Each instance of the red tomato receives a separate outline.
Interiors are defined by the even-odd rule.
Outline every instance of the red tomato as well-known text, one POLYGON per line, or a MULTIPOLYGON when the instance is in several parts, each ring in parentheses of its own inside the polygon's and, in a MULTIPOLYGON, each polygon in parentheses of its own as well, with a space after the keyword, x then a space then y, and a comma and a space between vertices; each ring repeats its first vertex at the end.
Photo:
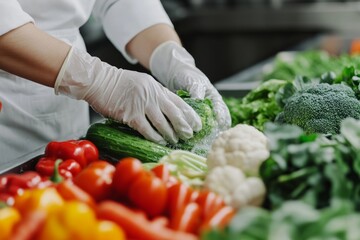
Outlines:
POLYGON ((170 228, 179 231, 193 233, 197 232, 201 218, 200 219, 201 214, 201 210, 198 204, 194 202, 190 202, 181 209, 178 210, 171 219, 170 222, 170 228))
POLYGON ((97 201, 99 201, 110 198, 112 191, 111 187, 113 175, 115 171, 115 167, 111 164, 105 161, 96 161, 91 163, 74 178, 74 183, 90 195, 97 201))
POLYGON ((177 183, 172 186, 168 188, 168 201, 167 210, 171 219, 174 216, 176 212, 183 209, 191 200, 193 191, 190 187, 181 183, 177 183))
POLYGON ((112 187, 115 191, 115 195, 119 197, 123 197, 127 196, 130 187, 135 180, 141 176, 146 173, 146 172, 142 165, 141 161, 135 158, 134 158, 129 157, 127 158, 120 159, 119 163, 117 163, 116 168, 113 179, 112 187))
POLYGON ((156 217, 163 213, 165 209, 167 200, 167 189, 165 183, 160 179, 155 176, 152 173, 148 172, 135 180, 131 185, 128 195, 130 201, 137 207, 145 212, 151 217, 156 217))

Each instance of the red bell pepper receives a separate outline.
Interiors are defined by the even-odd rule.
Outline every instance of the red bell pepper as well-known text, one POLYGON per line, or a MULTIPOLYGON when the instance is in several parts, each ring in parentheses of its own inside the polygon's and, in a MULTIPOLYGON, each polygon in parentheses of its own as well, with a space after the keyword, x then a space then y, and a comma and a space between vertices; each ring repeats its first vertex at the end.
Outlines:
POLYGON ((2 102, 0 100, 0 113, 2 109, 2 102))
MULTIPOLYGON (((81 170, 82 169, 79 163, 73 159, 68 159, 61 162, 58 169, 61 176, 67 179, 75 177, 81 170)), ((56 159, 52 157, 44 157, 40 158, 35 167, 36 171, 43 176, 47 176, 48 177, 52 176, 54 172, 55 162, 56 159)))
POLYGON ((22 193, 25 189, 38 188, 43 188, 52 185, 51 181, 42 177, 37 172, 33 171, 29 171, 21 174, 7 174, 0 177, 0 200, 4 201, 10 205, 13 203, 13 197, 22 193))
POLYGON ((68 159, 72 159, 79 163, 82 168, 86 167, 90 163, 99 159, 99 153, 97 147, 91 142, 87 140, 67 140, 69 141, 58 142, 54 141, 49 143, 48 144, 45 150, 45 157, 48 157, 57 159, 59 158, 65 161, 68 159))

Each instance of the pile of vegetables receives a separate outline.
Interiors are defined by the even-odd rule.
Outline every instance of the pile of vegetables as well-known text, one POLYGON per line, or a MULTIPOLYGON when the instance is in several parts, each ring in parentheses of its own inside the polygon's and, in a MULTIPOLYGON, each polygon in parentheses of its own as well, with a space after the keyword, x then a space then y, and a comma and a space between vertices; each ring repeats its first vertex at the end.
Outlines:
POLYGON ((286 239, 303 240, 326 239, 359 239, 360 209, 360 74, 357 70, 360 66, 360 57, 346 55, 335 58, 321 52, 306 52, 291 56, 289 61, 284 62, 284 56, 276 60, 273 71, 265 75, 262 83, 242 99, 226 98, 234 125, 229 129, 218 132, 211 101, 193 99, 184 91, 177 92, 201 117, 203 128, 188 141, 181 140, 176 144, 163 146, 146 140, 136 131, 111 119, 91 125, 84 139, 49 143, 33 170, 18 174, 7 174, 0 176, 0 238, 8 240, 55 239, 95 239, 190 240, 241 239, 254 240, 267 239, 271 240, 286 239))
MULTIPOLYGON (((19 174, 5 174, 0 177, 0 198, 2 202, 0 209, 0 221, 1 239, 73 239, 100 240, 104 239, 183 240, 196 240, 201 233, 213 228, 222 228, 232 219, 236 212, 234 208, 226 204, 221 196, 205 188, 195 188, 184 182, 176 175, 172 175, 171 166, 176 167, 185 174, 189 175, 194 174, 191 163, 195 163, 203 158, 190 152, 180 151, 159 163, 152 167, 133 157, 121 158, 116 164, 101 159, 98 150, 94 144, 87 140, 70 140, 62 142, 49 142, 43 156, 37 163, 34 170, 19 174), (173 158, 184 159, 189 162, 183 165, 173 158), (54 171, 50 177, 49 171, 54 171), (199 158, 193 160, 194 155, 199 158)), ((200 165, 198 173, 207 166, 203 160, 204 165, 200 165)))
POLYGON ((265 122, 279 122, 293 124, 300 126, 308 133, 320 133, 331 134, 338 133, 341 120, 350 117, 360 120, 360 91, 359 87, 360 79, 360 74, 357 69, 360 67, 360 56, 343 55, 339 57, 331 57, 325 53, 318 51, 302 52, 290 55, 292 60, 286 62, 279 59, 275 62, 273 71, 264 77, 262 83, 256 88, 251 91, 242 99, 228 98, 224 99, 229 108, 234 125, 241 123, 248 124, 253 126, 263 131, 265 122))

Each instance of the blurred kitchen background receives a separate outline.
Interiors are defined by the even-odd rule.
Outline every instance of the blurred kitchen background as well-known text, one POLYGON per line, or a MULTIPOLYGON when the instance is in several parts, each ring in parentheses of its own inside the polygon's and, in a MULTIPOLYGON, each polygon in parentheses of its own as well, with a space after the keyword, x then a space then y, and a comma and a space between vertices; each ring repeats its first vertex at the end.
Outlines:
MULTIPOLYGON (((360 1, 298 0, 161 0, 185 46, 194 57, 198 66, 209 78, 214 84, 271 57, 282 50, 290 50, 302 43, 324 34, 328 34, 343 37, 360 37, 360 1)), ((147 71, 139 65, 130 65, 106 38, 98 22, 91 17, 87 24, 83 26, 81 30, 90 53, 115 66, 140 71, 147 71)), ((336 37, 329 40, 329 48, 336 41, 336 37)))

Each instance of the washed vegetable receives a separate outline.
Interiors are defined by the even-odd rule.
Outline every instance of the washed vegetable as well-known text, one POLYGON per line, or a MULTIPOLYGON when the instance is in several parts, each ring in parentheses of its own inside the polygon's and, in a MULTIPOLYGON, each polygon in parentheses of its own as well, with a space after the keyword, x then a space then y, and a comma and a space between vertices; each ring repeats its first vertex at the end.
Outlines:
POLYGON ((196 113, 200 116, 202 124, 202 128, 199 132, 195 132, 193 137, 185 141, 180 139, 178 143, 173 145, 168 145, 172 148, 176 149, 192 151, 198 154, 202 155, 206 155, 207 152, 212 141, 216 136, 218 129, 217 123, 211 100, 206 98, 202 100, 198 99, 190 98, 190 94, 185 91, 178 91, 177 94, 182 97, 184 101, 194 109, 196 113))
POLYGON ((356 119, 360 119, 360 101, 356 99, 355 94, 350 87, 342 84, 336 84, 330 85, 326 83, 321 83, 306 87, 304 90, 297 92, 287 100, 282 113, 278 116, 283 122, 300 126, 308 133, 327 133, 332 134, 339 133, 340 129, 340 122, 347 117, 351 117, 356 119))
POLYGON ((207 157, 207 163, 209 170, 219 166, 231 165, 236 167, 243 171, 246 175, 253 176, 257 176, 260 164, 269 157, 269 153, 268 141, 264 134, 252 126, 244 124, 238 124, 238 125, 220 133, 218 137, 213 142, 207 157))
POLYGON ((139 159, 144 162, 158 162, 160 158, 170 153, 172 150, 177 149, 191 151, 205 156, 214 137, 215 138, 218 130, 217 123, 212 107, 212 102, 208 99, 203 100, 190 98, 190 95, 184 91, 179 91, 178 95, 182 97, 200 116, 202 123, 202 129, 198 132, 196 132, 192 138, 185 141, 180 139, 178 143, 165 146, 146 140, 136 131, 128 126, 109 119, 104 123, 98 123, 91 125, 86 134, 86 138, 94 143, 104 155, 116 161, 121 158, 126 157, 134 157, 139 159))

